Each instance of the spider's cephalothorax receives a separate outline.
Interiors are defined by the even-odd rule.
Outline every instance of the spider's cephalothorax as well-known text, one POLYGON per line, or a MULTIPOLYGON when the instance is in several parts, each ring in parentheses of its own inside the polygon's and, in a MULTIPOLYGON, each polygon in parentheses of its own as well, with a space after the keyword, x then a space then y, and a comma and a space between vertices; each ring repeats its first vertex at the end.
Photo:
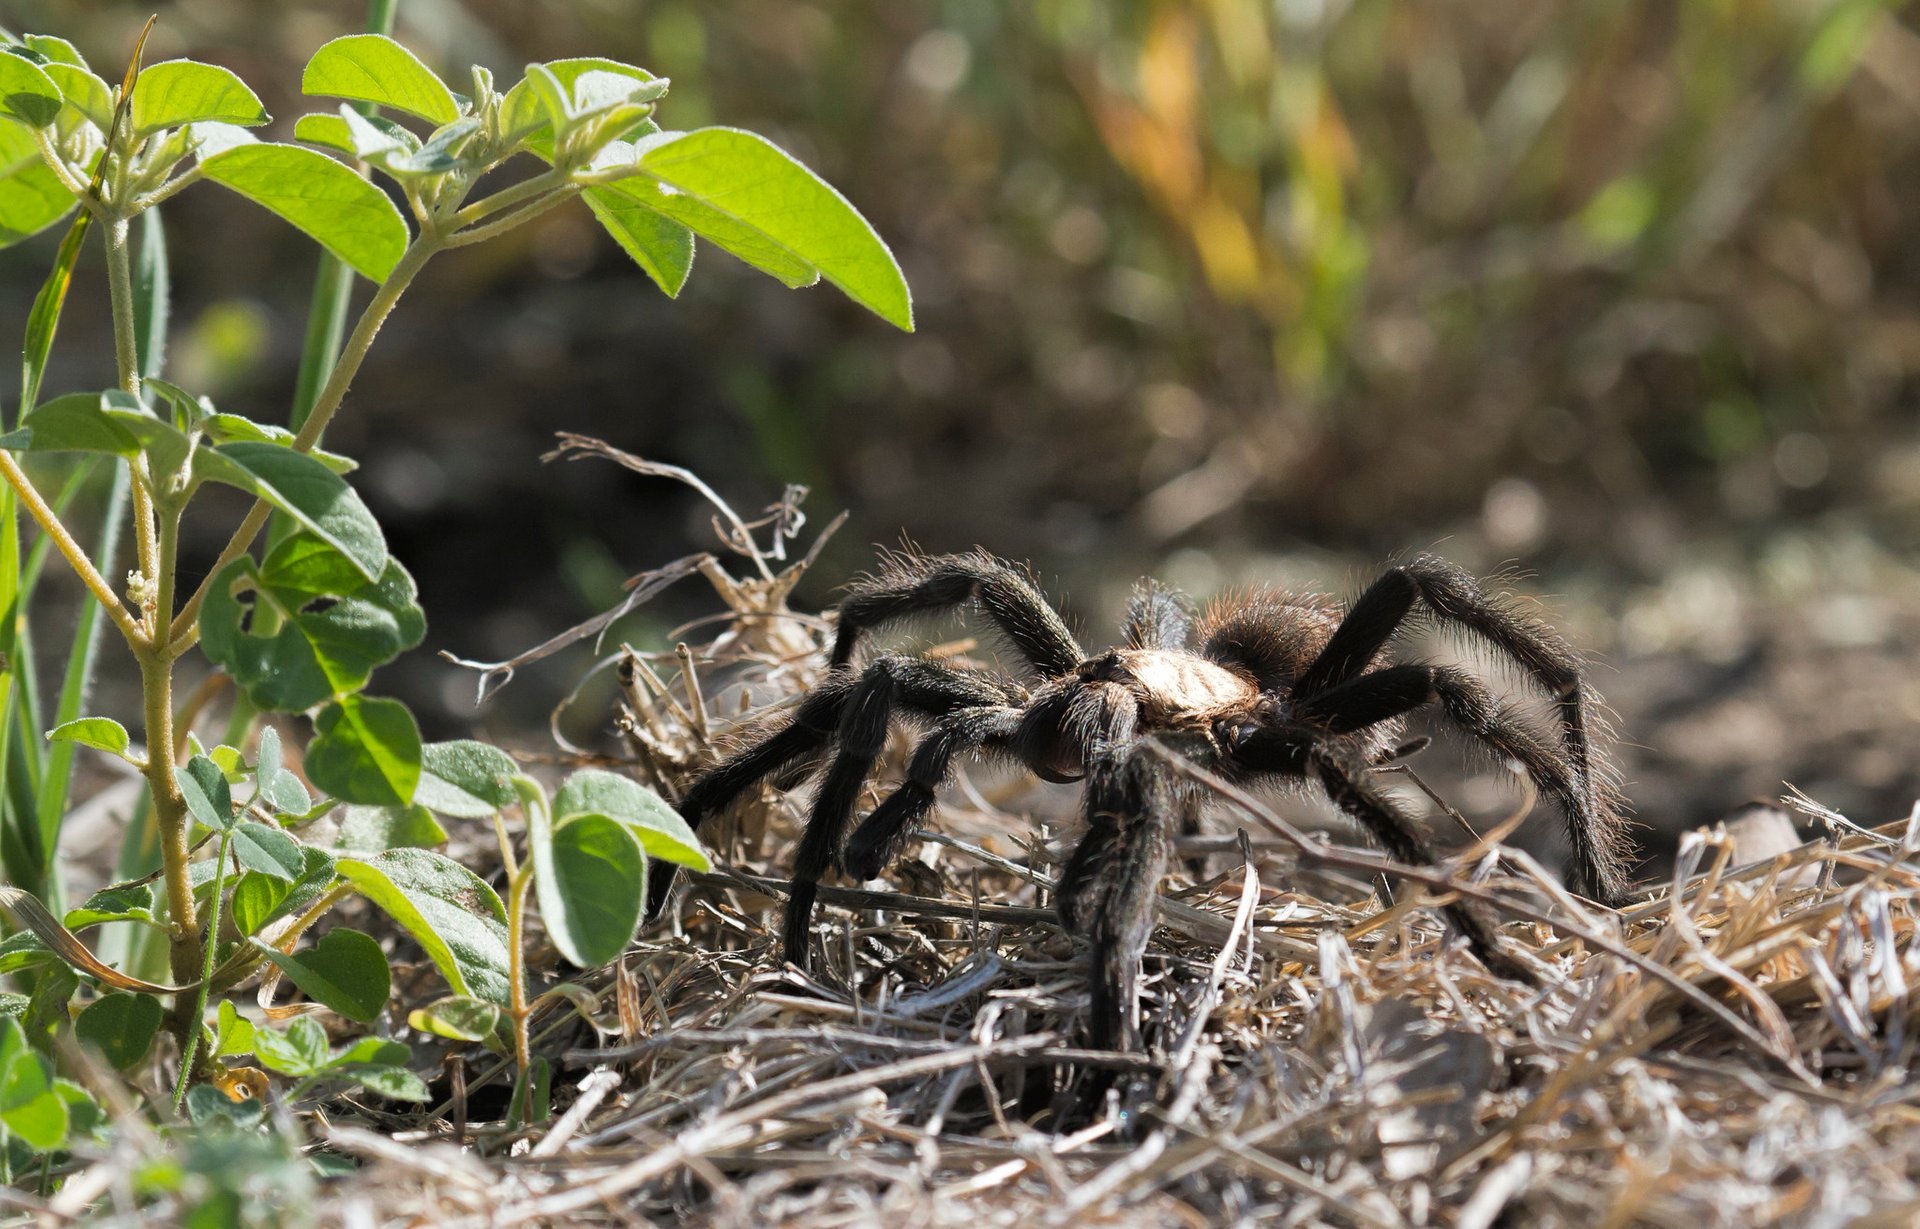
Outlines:
MULTIPOLYGON (((882 571, 853 585, 839 610, 831 673, 781 726, 709 769, 687 792, 681 812, 695 826, 760 780, 831 754, 797 852, 784 932, 786 958, 804 966, 818 881, 834 865, 863 880, 878 875, 931 807, 957 756, 982 754, 1015 760, 1050 782, 1084 781, 1082 811, 1088 830, 1059 878, 1061 918, 1092 947, 1088 1042, 1103 1049, 1136 1044, 1135 989, 1152 920, 1152 898, 1175 834, 1192 821, 1205 799, 1198 786, 1149 749, 1157 744, 1236 782, 1315 783, 1401 862, 1432 861, 1414 821, 1371 777, 1401 743, 1403 715, 1429 705, 1470 738, 1519 765, 1567 817, 1572 888, 1610 906, 1624 898, 1618 813, 1609 774, 1589 739, 1591 703, 1576 654, 1555 634, 1442 558, 1423 555, 1390 569, 1345 610, 1326 599, 1261 591, 1224 600, 1196 620, 1185 597, 1149 582, 1139 588, 1126 617, 1126 647, 1089 657, 1022 570, 984 554, 891 557, 882 571), (858 668, 853 659, 863 636, 898 620, 968 605, 976 606, 1039 676, 1031 683, 906 655, 885 654, 858 668), (1477 639, 1518 666, 1557 706, 1556 736, 1544 739, 1468 672, 1449 666, 1390 663, 1388 642, 1422 606, 1429 617, 1477 639), (925 728, 904 781, 846 838, 847 825, 896 715, 925 728)), ((1479 916, 1458 904, 1447 911, 1482 960, 1504 974, 1514 969, 1479 916)), ((658 910, 671 886, 671 868, 656 864, 652 908, 658 910)))

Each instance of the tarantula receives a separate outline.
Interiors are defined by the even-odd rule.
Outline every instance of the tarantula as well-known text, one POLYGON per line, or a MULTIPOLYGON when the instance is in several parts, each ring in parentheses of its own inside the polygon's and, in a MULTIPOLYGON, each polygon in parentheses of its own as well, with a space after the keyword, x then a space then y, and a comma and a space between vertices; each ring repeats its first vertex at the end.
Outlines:
MULTIPOLYGON (((877 877, 928 813, 959 755, 1010 757, 1051 783, 1085 780, 1082 811, 1088 829, 1058 879, 1057 908, 1067 929, 1089 941, 1091 967, 1088 1042, 1101 1049, 1137 1048, 1136 989, 1153 915, 1152 900, 1176 833, 1192 822, 1205 800, 1202 789, 1146 748, 1156 743, 1238 783, 1315 783, 1394 857, 1410 864, 1434 860, 1409 813, 1375 784, 1371 772, 1400 749, 1404 715, 1429 705, 1468 737, 1519 765, 1564 814, 1571 843, 1571 888, 1609 906, 1623 901, 1622 837, 1609 774, 1589 736, 1591 703, 1577 655, 1560 637, 1447 561, 1425 554, 1391 568, 1346 609, 1325 598, 1259 590, 1220 601, 1198 619, 1185 596, 1149 581, 1137 588, 1125 621, 1126 646, 1089 656, 1023 570, 984 553, 889 557, 880 572, 852 584, 839 608, 831 672, 778 728, 722 760, 690 786, 680 810, 695 827, 761 780, 814 763, 833 747, 797 851, 784 928, 785 957, 804 967, 818 882, 831 866, 862 880, 877 877), (1387 645, 1421 605, 1431 618, 1476 638, 1510 660, 1557 705, 1557 738, 1544 738, 1470 673, 1447 665, 1391 664, 1387 645), (853 665, 862 638, 898 620, 974 604, 1039 678, 1033 683, 895 652, 853 665), (904 781, 845 839, 849 819, 897 715, 924 727, 904 781)), ((1488 925, 1457 903, 1447 913, 1490 969, 1514 976, 1488 925)), ((672 884, 672 867, 656 864, 649 913, 659 911, 672 884)))

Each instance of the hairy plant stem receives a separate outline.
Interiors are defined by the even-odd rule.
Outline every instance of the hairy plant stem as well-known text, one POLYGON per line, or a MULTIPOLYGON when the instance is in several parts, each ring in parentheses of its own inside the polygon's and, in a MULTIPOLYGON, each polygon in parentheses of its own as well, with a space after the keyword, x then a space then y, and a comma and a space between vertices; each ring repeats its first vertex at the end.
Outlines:
MULTIPOLYGON (((182 1058, 173 1097, 173 1110, 178 1113, 184 1101, 198 1055, 198 1045, 213 976, 221 909, 221 899, 228 865, 233 829, 229 828, 221 833, 215 868, 206 938, 204 942, 200 981, 194 997, 192 1016, 195 1026, 183 1042, 182 1058)), ((210 1054, 205 1057, 210 1060, 216 1056, 210 1054)))
MULTIPOLYGON (((116 216, 109 219, 104 228, 116 354, 120 388, 136 396, 141 393, 129 241, 130 219, 116 216)), ((138 570, 150 583, 153 579, 156 543, 156 520, 150 490, 137 477, 131 484, 138 570)), ((133 467, 137 462, 130 459, 126 463, 133 467)), ((164 639, 155 633, 156 641, 164 639)))
MULTIPOLYGON (((414 240, 363 312, 293 443, 295 451, 310 452, 317 444, 345 396, 376 335, 401 296, 425 263, 445 245, 439 235, 423 234, 414 240)), ((271 507, 265 500, 256 501, 202 581, 174 619, 165 635, 175 656, 187 650, 198 638, 197 617, 215 575, 248 550, 271 514, 271 507)))
POLYGON ((531 1062, 529 1024, 531 1013, 527 994, 524 943, 526 897, 533 878, 533 864, 530 858, 515 871, 510 881, 507 905, 510 1000, 509 1008, 513 1026, 516 1063, 523 1082, 528 1076, 531 1062))

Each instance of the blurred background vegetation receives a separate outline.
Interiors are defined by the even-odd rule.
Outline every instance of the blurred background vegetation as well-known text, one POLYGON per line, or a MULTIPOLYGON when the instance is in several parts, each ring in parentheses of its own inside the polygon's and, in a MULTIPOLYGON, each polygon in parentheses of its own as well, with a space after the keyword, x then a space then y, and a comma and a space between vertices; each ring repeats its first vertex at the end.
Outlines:
MULTIPOLYGON (((852 513, 796 603, 811 610, 901 534, 932 550, 982 546, 1036 563, 1099 640, 1135 575, 1155 571, 1204 594, 1256 580, 1349 592, 1396 551, 1433 547, 1479 570, 1517 563, 1560 623, 1600 660, 1598 683, 1619 711, 1629 791, 1655 829, 1703 823, 1789 779, 1864 821, 1901 815, 1920 790, 1915 551, 1920 545, 1920 225, 1920 42, 1913 7, 1858 0, 1566 1, 1104 0, 403 0, 397 34, 448 75, 591 51, 671 75, 667 128, 726 121, 769 134, 838 185, 894 246, 917 296, 918 333, 899 335, 827 289, 792 293, 708 250, 680 303, 667 303, 578 210, 440 264, 408 295, 329 441, 365 461, 360 483, 421 583, 433 649, 504 658, 611 603, 624 576, 712 544, 705 509, 685 490, 598 465, 541 466, 553 430, 572 429, 697 471, 748 511, 805 482, 816 523, 852 513)), ((206 191, 167 207, 175 254, 176 378, 256 417, 288 402, 310 280, 307 244, 255 209, 206 191)), ((148 59, 190 53, 237 69, 284 122, 310 108, 293 91, 307 54, 362 21, 361 5, 187 0, 162 6, 148 59)), ((150 6, 65 0, 13 5, 13 25, 68 35, 98 64, 118 64, 150 6)), ((443 734, 473 723, 472 680, 421 651, 381 676, 443 734)), ((526 673, 477 719, 526 747, 585 657, 526 673)), ((48 389, 101 385, 106 296, 78 294, 48 389)), ((10 325, 18 330, 55 237, 43 236, 0 260, 10 325)), ((640 615, 636 642, 713 606, 691 585, 640 615)))

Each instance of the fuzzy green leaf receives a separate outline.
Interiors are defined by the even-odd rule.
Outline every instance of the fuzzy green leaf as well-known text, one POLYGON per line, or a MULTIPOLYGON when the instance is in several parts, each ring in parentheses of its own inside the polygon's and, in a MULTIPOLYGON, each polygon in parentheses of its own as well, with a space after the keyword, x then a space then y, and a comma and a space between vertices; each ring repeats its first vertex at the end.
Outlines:
POLYGON ((646 894, 647 863, 632 829, 603 814, 586 814, 556 822, 546 840, 537 830, 529 838, 541 914, 554 945, 566 959, 583 968, 595 968, 609 963, 623 952, 637 931, 646 894))
MULTIPOLYGON (((895 258, 868 222, 830 185, 765 138, 736 128, 703 128, 692 132, 645 137, 635 145, 634 169, 672 190, 666 198, 685 197, 743 227, 812 268, 864 306, 905 331, 913 328, 910 293, 895 258)), ((675 219, 745 258, 759 247, 737 250, 739 235, 723 230, 704 230, 697 216, 680 216, 675 219)))
POLYGON ((229 784, 222 769, 205 755, 194 755, 178 778, 180 789, 189 811, 200 824, 212 830, 223 831, 233 826, 235 821, 229 784))
POLYGON ((578 814, 601 814, 628 826, 649 856, 703 871, 711 870, 711 863, 686 821, 651 790, 626 777, 600 769, 583 769, 570 776, 553 798, 552 807, 557 825, 578 814))
POLYGON ((417 804, 453 817, 485 819, 518 800, 511 781, 519 768, 505 751, 483 743, 467 739, 426 745, 422 751, 422 774, 414 798, 417 804))
POLYGON ((67 722, 48 732, 46 737, 52 741, 74 742, 125 758, 130 744, 130 737, 124 727, 111 718, 91 717, 67 722))
POLYGON ((75 1021, 75 1032, 81 1040, 96 1047, 112 1066, 120 1070, 129 1070, 146 1056, 164 1020, 164 1010, 159 1000, 151 995, 128 993, 113 993, 102 997, 83 1010, 75 1021))
MULTIPOLYGON (((364 686, 374 669, 421 642, 426 626, 411 578, 397 561, 390 561, 377 584, 367 585, 341 555, 301 534, 278 545, 262 565, 243 557, 221 571, 209 590, 201 621, 204 649, 209 658, 223 665, 261 710, 273 712, 300 712, 333 697, 352 694, 364 686)), ((305 809, 280 806, 293 814, 305 809)))
POLYGON ((391 975, 387 959, 377 940, 361 931, 339 927, 325 933, 311 949, 289 955, 254 939, 254 946, 307 996, 348 1018, 367 1024, 377 1018, 391 993, 391 975))
POLYGON ((10 116, 36 128, 47 126, 55 121, 65 100, 58 87, 41 68, 22 55, 10 50, 0 50, 0 116, 10 116))
POLYGON ((371 281, 383 282, 402 256, 410 238, 406 224, 390 199, 379 189, 341 163, 313 150, 282 144, 265 143, 235 147, 200 161, 204 174, 279 215, 371 281))
POLYGON ((445 856, 426 850, 400 849, 366 859, 340 859, 338 873, 399 924, 419 943, 455 993, 502 1005, 508 1001, 508 956, 504 906, 491 888, 470 871, 445 856))
MULTIPOLYGON (((334 844, 336 851, 365 856, 397 848, 430 848, 446 843, 447 833, 421 801, 421 790, 416 790, 414 805, 403 807, 379 807, 351 806, 346 808, 334 844)), ((428 778, 422 773, 422 789, 428 778)))
POLYGON ((237 861, 248 870, 291 883, 303 873, 305 862, 299 843, 284 831, 256 822, 246 822, 235 828, 232 840, 233 853, 237 861))
POLYGON ((404 805, 410 803, 420 775, 421 739, 412 713, 400 701, 356 696, 344 696, 323 709, 314 718, 316 734, 305 754, 307 774, 312 783, 343 801, 380 805, 404 805))
POLYGON ((259 126, 270 120, 258 96, 233 72, 221 66, 177 59, 142 69, 134 87, 131 109, 132 125, 137 136, 198 121, 216 121, 244 126, 259 126))
POLYGON ((458 119, 461 110, 448 87, 408 49, 392 39, 378 34, 357 34, 337 38, 323 45, 311 58, 302 77, 302 93, 371 103, 414 115, 438 125, 458 119))
POLYGON ((367 580, 378 580, 388 563, 387 547, 378 522, 345 480, 314 458, 275 443, 239 440, 202 450, 196 458, 196 471, 205 477, 255 493, 352 561, 367 580))
POLYGON ((13 119, 0 117, 0 248, 9 246, 43 230, 70 212, 76 206, 76 199, 42 158, 30 129, 13 119))
POLYGON ((294 1078, 302 1078, 319 1073, 329 1067, 332 1056, 324 1028, 312 1017, 304 1016, 293 1021, 284 1032, 264 1027, 256 1027, 253 1038, 255 1055, 266 1068, 294 1078))

